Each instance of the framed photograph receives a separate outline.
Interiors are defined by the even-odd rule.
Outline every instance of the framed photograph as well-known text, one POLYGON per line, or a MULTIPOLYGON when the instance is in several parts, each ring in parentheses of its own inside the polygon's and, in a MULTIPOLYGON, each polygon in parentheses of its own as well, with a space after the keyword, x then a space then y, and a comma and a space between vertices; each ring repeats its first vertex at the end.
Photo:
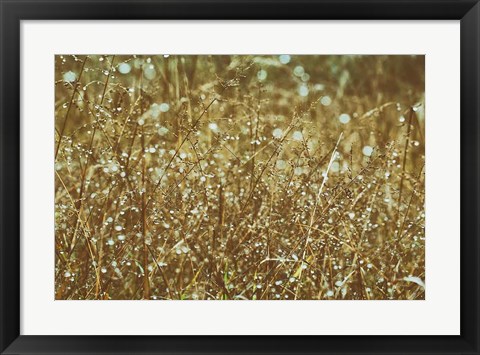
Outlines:
POLYGON ((17 1, 1 0, 1 180, 0 349, 2 354, 187 354, 316 353, 320 354, 405 353, 479 354, 478 154, 480 6, 476 0, 364 1, 216 1, 17 1))

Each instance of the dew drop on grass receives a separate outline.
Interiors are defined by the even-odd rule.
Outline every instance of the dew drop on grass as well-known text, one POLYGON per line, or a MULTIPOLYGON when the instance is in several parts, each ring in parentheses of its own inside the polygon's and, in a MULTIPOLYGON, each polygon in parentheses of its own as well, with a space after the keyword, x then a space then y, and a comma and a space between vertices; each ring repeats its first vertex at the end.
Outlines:
POLYGON ((338 172, 340 169, 340 163, 336 161, 332 163, 330 170, 333 172, 338 172))
POLYGON ((294 174, 297 175, 302 175, 303 173, 303 168, 301 167, 296 167, 294 170, 294 174))
POLYGON ((278 139, 282 138, 283 132, 284 131, 280 128, 275 128, 272 133, 273 137, 278 139))
POLYGON ((260 81, 264 81, 267 77, 267 71, 266 71, 262 69, 263 70, 258 71, 257 74, 257 79, 260 81))
POLYGON ((343 113, 339 116, 339 120, 342 124, 346 124, 349 123, 351 119, 350 115, 346 114, 347 113, 343 113))
POLYGON ((305 97, 309 95, 309 90, 307 85, 300 85, 298 89, 298 92, 300 96, 305 97))
POLYGON ((101 270, 102 273, 106 273, 107 272, 107 268, 106 267, 102 267, 101 270))
POLYGON ((76 74, 74 72, 70 71, 69 71, 65 73, 64 72, 63 79, 66 82, 74 82, 76 79, 76 74))
POLYGON ((217 132, 218 130, 218 126, 217 124, 212 122, 213 123, 209 123, 208 127, 210 127, 208 128, 214 132, 217 132))
POLYGON ((329 106, 332 102, 332 98, 331 100, 330 96, 323 96, 320 101, 320 103, 324 106, 329 106))
POLYGON ((117 172, 118 170, 118 166, 114 164, 112 164, 110 168, 110 171, 113 172, 117 172))
POLYGON ((285 161, 283 160, 277 160, 276 164, 276 168, 281 170, 285 169, 287 165, 285 161))
POLYGON ((290 62, 291 58, 291 56, 287 54, 284 54, 279 56, 279 61, 283 64, 288 64, 290 62))
POLYGON ((305 73, 304 68, 301 66, 296 66, 294 69, 294 75, 300 77, 305 73))
POLYGON ((122 226, 118 225, 116 226, 115 227, 116 232, 117 231, 120 231, 124 228, 122 226))
POLYGON ((292 138, 296 141, 302 141, 303 137, 303 136, 302 132, 298 131, 295 131, 292 136, 292 138))
POLYGON ((365 155, 365 156, 369 157, 371 156, 373 152, 373 148, 370 146, 364 146, 362 150, 363 155, 365 155))
POLYGON ((169 131, 168 128, 164 127, 160 127, 158 130, 158 134, 162 136, 166 135, 169 131))
POLYGON ((71 277, 71 273, 67 271, 64 273, 64 275, 66 278, 71 277))
POLYGON ((153 64, 149 64, 144 67, 143 72, 144 76, 147 80, 151 80, 155 78, 156 76, 156 72, 155 68, 153 64))
POLYGON ((127 63, 121 63, 118 68, 119 72, 122 74, 128 74, 131 70, 131 66, 127 63))
POLYGON ((170 108, 170 105, 167 103, 161 103, 159 107, 160 111, 166 113, 164 112, 168 112, 170 108))
POLYGON ((331 297, 334 296, 334 292, 332 290, 328 290, 326 293, 327 297, 331 297))

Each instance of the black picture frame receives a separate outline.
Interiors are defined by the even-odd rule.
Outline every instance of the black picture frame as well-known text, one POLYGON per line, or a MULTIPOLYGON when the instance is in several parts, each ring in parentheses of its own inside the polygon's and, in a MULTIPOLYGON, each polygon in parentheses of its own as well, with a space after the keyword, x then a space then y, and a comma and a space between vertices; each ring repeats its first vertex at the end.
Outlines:
POLYGON ((109 1, 67 0, 0 0, 1 24, 0 56, 1 64, 0 158, 1 163, 0 180, 0 248, 1 252, 0 277, 0 350, 2 354, 193 354, 199 353, 232 354, 304 354, 308 353, 329 354, 355 354, 359 353, 382 354, 404 353, 415 354, 431 353, 440 354, 479 354, 480 329, 479 324, 479 223, 478 212, 479 190, 478 137, 480 137, 479 124, 480 6, 477 0, 275 0, 140 0, 109 1), (236 20, 241 19, 324 19, 395 20, 400 19, 445 20, 452 19, 461 21, 461 335, 457 336, 30 336, 20 335, 20 178, 21 141, 20 135, 20 21, 27 20, 87 20, 208 19, 236 20))

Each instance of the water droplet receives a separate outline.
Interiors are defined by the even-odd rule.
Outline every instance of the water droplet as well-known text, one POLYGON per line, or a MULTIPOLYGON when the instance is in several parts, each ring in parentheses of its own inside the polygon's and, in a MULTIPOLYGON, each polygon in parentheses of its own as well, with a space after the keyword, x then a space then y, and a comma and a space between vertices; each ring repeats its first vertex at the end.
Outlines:
POLYGON ((350 122, 351 118, 349 114, 344 113, 340 115, 338 119, 339 119, 339 120, 342 124, 346 124, 350 122))
POLYGON ((282 138, 283 132, 284 131, 280 128, 275 128, 272 133, 273 137, 278 139, 282 138))
POLYGON ((70 71, 69 71, 65 73, 64 72, 63 79, 66 82, 74 82, 76 79, 76 74, 74 72, 70 71))
POLYGON ((328 96, 323 96, 320 101, 323 106, 328 106, 332 103, 332 99, 328 96))
POLYGON ((162 136, 166 135, 169 131, 168 128, 164 127, 160 127, 158 130, 158 134, 162 136))
POLYGON ((303 137, 303 135, 301 131, 295 131, 292 136, 292 138, 296 141, 302 141, 303 137))
POLYGON ((285 161, 283 160, 277 160, 276 164, 276 168, 281 170, 285 169, 287 165, 285 161))
POLYGON ((340 163, 336 161, 334 162, 333 162, 330 169, 332 172, 336 172, 340 171, 340 163))
POLYGON ((217 124, 212 122, 213 123, 209 123, 208 127, 210 127, 208 128, 214 132, 217 132, 218 130, 218 126, 217 124))
POLYGON ((170 107, 168 103, 164 103, 160 104, 159 108, 161 112, 168 112, 170 108, 170 107))
POLYGON ((292 56, 285 54, 279 56, 279 61, 283 64, 288 64, 290 62, 291 58, 291 57, 292 56))
POLYGON ((149 64, 144 67, 143 72, 144 76, 147 80, 151 80, 155 78, 156 76, 156 72, 155 68, 153 64, 149 64))
POLYGON ((300 96, 305 97, 309 95, 309 90, 307 85, 300 85, 298 89, 298 92, 300 96))
POLYGON ((118 68, 119 72, 122 74, 128 74, 131 70, 131 66, 127 63, 121 63, 118 68))
POLYGON ((362 150, 362 152, 365 156, 369 157, 371 156, 373 152, 373 148, 370 146, 364 146, 362 150))
POLYGON ((305 72, 303 67, 301 66, 296 66, 294 69, 294 75, 299 76, 297 77, 301 77, 304 73, 305 72))
POLYGON ((257 72, 257 76, 258 80, 263 81, 267 78, 267 71, 266 71, 262 69, 263 70, 261 70, 257 72))

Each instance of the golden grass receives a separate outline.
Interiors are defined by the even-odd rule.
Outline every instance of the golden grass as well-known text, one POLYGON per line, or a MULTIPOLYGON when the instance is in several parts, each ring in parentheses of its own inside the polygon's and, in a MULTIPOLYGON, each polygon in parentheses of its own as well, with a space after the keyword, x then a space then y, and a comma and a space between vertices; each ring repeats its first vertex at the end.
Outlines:
POLYGON ((424 57, 409 56, 104 56, 65 55, 56 57, 55 117, 56 131, 55 153, 56 193, 55 197, 56 299, 234 299, 238 300, 369 299, 425 299, 424 77, 424 57))

